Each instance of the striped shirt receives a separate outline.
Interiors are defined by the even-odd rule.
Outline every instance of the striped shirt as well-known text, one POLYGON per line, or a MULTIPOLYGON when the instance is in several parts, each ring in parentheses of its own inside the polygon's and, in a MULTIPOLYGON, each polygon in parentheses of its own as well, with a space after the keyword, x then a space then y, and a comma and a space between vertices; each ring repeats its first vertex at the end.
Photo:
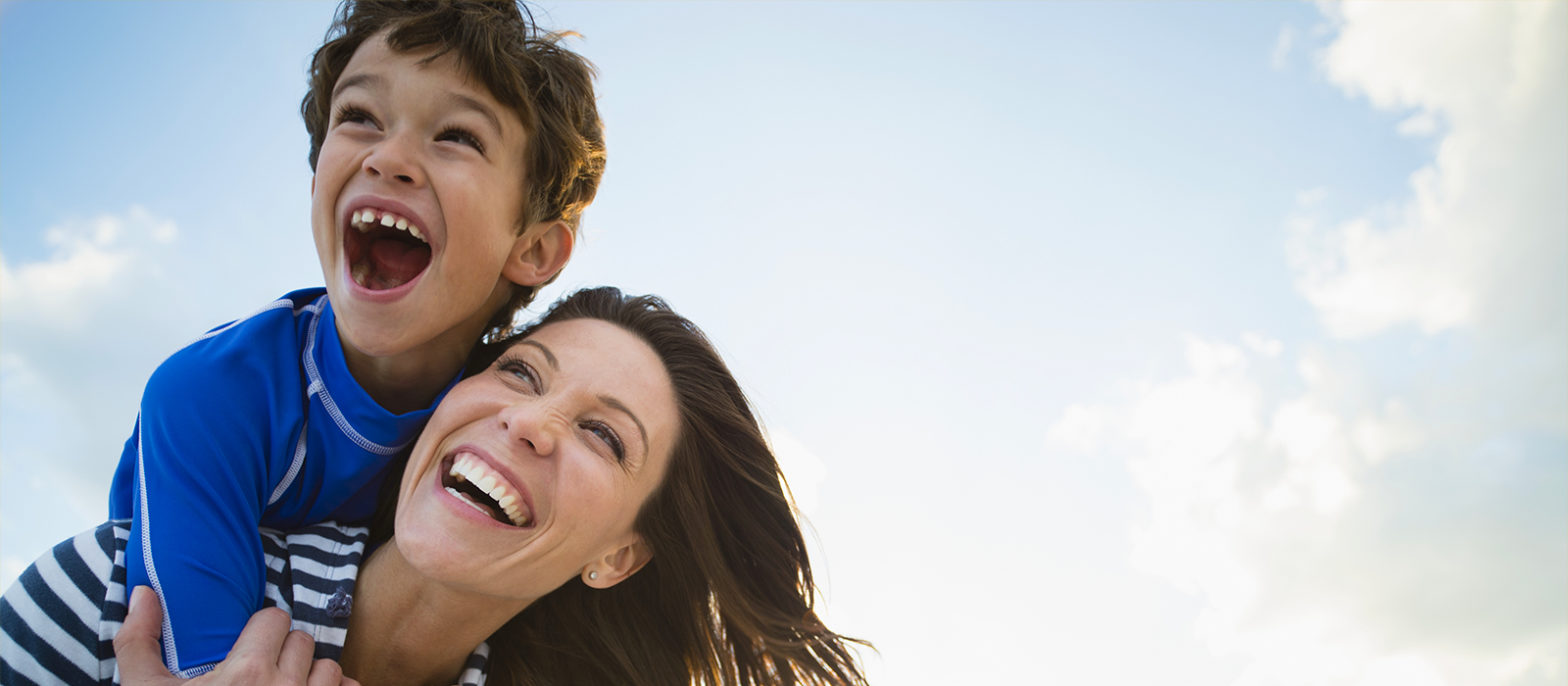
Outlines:
MULTIPOLYGON (((112 641, 125 618, 127 600, 125 554, 130 522, 116 519, 59 544, 36 561, 0 599, 0 685, 19 686, 34 684, 98 685, 119 683, 112 641)), ((265 606, 276 606, 290 613, 294 629, 303 630, 315 640, 316 658, 339 659, 352 608, 352 592, 369 531, 363 527, 344 527, 329 523, 306 527, 288 534, 261 529, 266 566, 265 606)), ((488 646, 482 642, 469 657, 458 683, 462 686, 484 686, 488 646)))

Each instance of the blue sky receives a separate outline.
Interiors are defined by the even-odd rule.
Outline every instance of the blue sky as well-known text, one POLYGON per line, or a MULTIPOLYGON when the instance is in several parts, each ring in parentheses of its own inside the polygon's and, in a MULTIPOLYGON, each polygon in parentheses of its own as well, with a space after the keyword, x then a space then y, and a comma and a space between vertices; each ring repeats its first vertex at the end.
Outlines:
MULTIPOLYGON (((1295 684, 1552 684, 1568 673, 1568 266, 1568 64, 1563 1, 1364 5, 1260 3, 543 3, 543 23, 583 34, 573 45, 596 64, 611 161, 576 256, 547 297, 599 282, 662 295, 710 332, 760 409, 811 524, 830 623, 879 644, 865 659, 876 683, 1295 684)), ((294 288, 322 282, 309 242, 307 140, 297 112, 306 60, 330 22, 331 3, 5 3, 0 9, 0 583, 42 549, 102 518, 108 478, 147 373, 185 340, 294 288)))

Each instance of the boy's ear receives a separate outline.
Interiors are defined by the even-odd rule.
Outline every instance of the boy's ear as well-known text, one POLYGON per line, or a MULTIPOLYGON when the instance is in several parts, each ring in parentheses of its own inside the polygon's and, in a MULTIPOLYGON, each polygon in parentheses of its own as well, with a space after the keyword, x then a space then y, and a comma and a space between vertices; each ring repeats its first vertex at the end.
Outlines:
POLYGON ((581 573, 582 581, 589 586, 602 590, 613 586, 628 578, 638 571, 651 560, 653 552, 641 535, 634 533, 629 541, 585 567, 581 573))
POLYGON ((538 286, 550 280, 563 268, 570 258, 575 244, 575 239, 572 230, 563 220, 536 223, 529 227, 515 239, 502 273, 505 278, 516 284, 526 286, 538 286))

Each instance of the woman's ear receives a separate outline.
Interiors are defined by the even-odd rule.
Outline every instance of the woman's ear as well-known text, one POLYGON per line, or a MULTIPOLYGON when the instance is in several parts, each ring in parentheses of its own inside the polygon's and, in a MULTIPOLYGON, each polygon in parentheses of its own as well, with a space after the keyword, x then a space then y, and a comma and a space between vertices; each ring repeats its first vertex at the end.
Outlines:
POLYGON ((530 226, 515 239, 502 272, 503 276, 513 283, 524 286, 537 286, 546 283, 562 269, 571 257, 575 243, 575 237, 570 226, 559 220, 538 223, 530 226))
POLYGON ((628 578, 642 568, 652 557, 652 550, 640 535, 634 534, 632 540, 585 567, 581 574, 582 581, 592 588, 606 589, 615 585, 628 578))

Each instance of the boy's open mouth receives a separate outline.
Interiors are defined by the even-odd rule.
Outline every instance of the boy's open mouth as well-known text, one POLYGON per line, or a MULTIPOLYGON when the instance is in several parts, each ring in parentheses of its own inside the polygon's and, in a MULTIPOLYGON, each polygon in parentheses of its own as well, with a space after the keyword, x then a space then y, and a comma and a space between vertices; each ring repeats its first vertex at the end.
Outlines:
POLYGON ((430 264, 431 250, 422 230, 407 219, 391 212, 372 208, 355 210, 349 217, 350 226, 355 230, 345 231, 345 253, 349 262, 351 278, 361 287, 374 291, 396 288, 414 279, 430 264))
POLYGON ((477 510, 503 524, 518 527, 527 527, 532 521, 532 515, 527 505, 518 494, 513 492, 510 484, 482 460, 465 451, 446 458, 442 461, 441 483, 447 492, 477 510))

